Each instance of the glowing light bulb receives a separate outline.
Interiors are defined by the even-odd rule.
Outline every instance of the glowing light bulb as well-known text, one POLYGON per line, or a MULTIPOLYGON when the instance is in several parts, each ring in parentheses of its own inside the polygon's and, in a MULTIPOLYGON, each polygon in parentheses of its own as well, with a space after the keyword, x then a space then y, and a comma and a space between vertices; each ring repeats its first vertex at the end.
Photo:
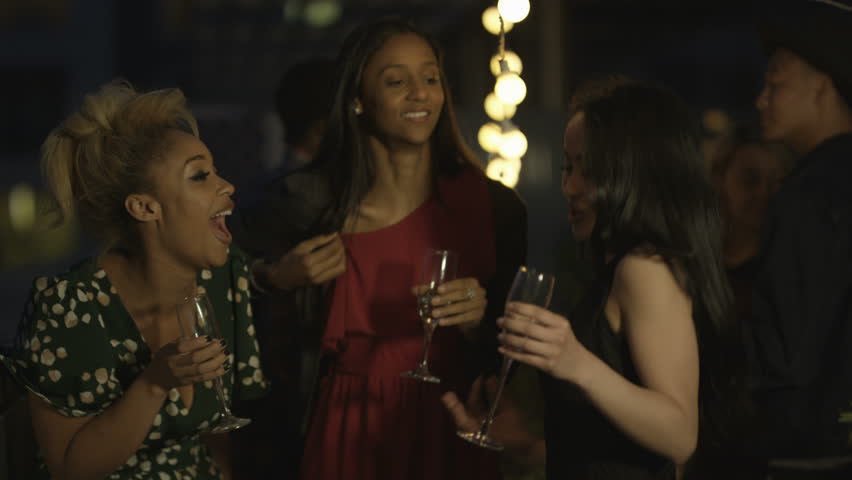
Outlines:
POLYGON ((490 178, 496 180, 500 180, 500 178, 506 165, 505 160, 499 157, 493 157, 489 162, 486 168, 486 175, 490 178))
POLYGON ((528 142, 526 137, 518 128, 512 128, 512 129, 505 131, 501 136, 498 149, 498 154, 505 159, 520 159, 526 152, 528 148, 528 142))
POLYGON ((519 158, 506 158, 508 159, 504 159, 511 168, 518 171, 519 172, 521 168, 521 159, 519 158))
POLYGON ((530 9, 530 4, 529 0, 499 0, 497 6, 498 11, 502 17, 506 20, 516 23, 523 21, 529 13, 530 9))
POLYGON ((487 115, 492 119, 498 122, 512 118, 516 112, 516 105, 508 105, 501 102, 497 96, 492 91, 486 98, 484 104, 484 108, 487 115))
MULTIPOLYGON (((500 15, 498 9, 493 6, 485 10, 482 15, 482 23, 484 28, 490 33, 494 35, 499 35, 500 31, 500 15)), ((513 23, 503 18, 503 27, 504 33, 507 33, 513 29, 513 23)))
POLYGON ((514 105, 521 103, 525 98, 527 90, 525 83, 517 73, 512 72, 500 73, 497 78, 494 91, 499 99, 504 103, 514 105))
MULTIPOLYGON (((509 50, 505 50, 503 59, 507 62, 508 71, 521 74, 523 69, 523 64, 519 56, 514 52, 509 50)), ((498 76, 501 74, 500 57, 499 53, 492 56, 490 63, 490 68, 493 75, 498 76)))
POLYGON ((513 188, 517 185, 519 179, 520 163, 516 164, 499 157, 494 157, 489 163, 486 169, 486 175, 490 178, 499 181, 508 187, 513 188))
POLYGON ((500 181, 506 186, 510 188, 514 188, 517 184, 519 180, 519 169, 508 166, 504 170, 500 181))
POLYGON ((502 129, 498 124, 491 122, 485 124, 479 129, 478 136, 478 140, 481 147, 487 152, 493 153, 497 151, 502 137, 502 129))

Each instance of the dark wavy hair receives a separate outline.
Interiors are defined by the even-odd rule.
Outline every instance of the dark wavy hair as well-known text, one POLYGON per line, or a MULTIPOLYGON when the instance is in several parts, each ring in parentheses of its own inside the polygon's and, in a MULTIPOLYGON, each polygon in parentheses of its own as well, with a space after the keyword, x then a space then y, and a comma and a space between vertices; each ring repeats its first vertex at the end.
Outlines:
POLYGON ((657 85, 616 77, 584 87, 576 94, 572 103, 572 112, 583 112, 585 123, 585 156, 584 175, 593 187, 591 200, 596 212, 596 221, 588 246, 596 266, 603 268, 608 254, 619 256, 635 249, 658 255, 668 264, 676 279, 693 301, 693 319, 699 344, 700 378, 700 419, 699 447, 721 447, 731 433, 730 412, 743 396, 743 360, 741 342, 731 309, 733 301, 722 259, 722 232, 719 206, 701 154, 699 124, 682 100, 673 93, 657 85))
POLYGON ((477 158, 465 143, 459 131, 452 104, 452 97, 443 68, 442 54, 435 41, 428 35, 410 23, 397 17, 387 17, 360 26, 347 36, 337 57, 336 86, 333 102, 324 136, 314 161, 307 169, 320 173, 328 182, 332 201, 320 219, 319 230, 330 231, 339 230, 349 214, 355 211, 360 203, 375 183, 375 165, 367 141, 368 128, 365 121, 354 112, 355 101, 362 93, 362 75, 368 63, 376 52, 393 36, 401 34, 414 34, 426 41, 434 52, 439 64, 441 83, 445 99, 443 109, 431 139, 432 172, 434 177, 451 176, 468 167, 482 168, 477 158))

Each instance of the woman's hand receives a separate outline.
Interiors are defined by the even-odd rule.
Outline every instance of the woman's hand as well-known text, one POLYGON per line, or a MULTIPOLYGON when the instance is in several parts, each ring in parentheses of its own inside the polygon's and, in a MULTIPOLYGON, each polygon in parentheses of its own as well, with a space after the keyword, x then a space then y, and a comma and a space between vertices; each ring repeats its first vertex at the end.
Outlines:
POLYGON ((508 357, 542 370, 556 378, 577 383, 586 363, 593 355, 577 340, 569 321, 565 318, 540 307, 524 303, 512 302, 507 307, 506 316, 498 319, 497 323, 504 331, 497 336, 501 346, 498 350, 508 357))
POLYGON ((155 353, 151 362, 142 373, 147 381, 162 392, 167 392, 173 388, 214 379, 222 376, 231 368, 231 364, 226 364, 227 358, 223 341, 214 339, 210 340, 203 337, 195 338, 182 338, 165 345, 155 353))
MULTIPOLYGON (((476 278, 464 278, 451 281, 440 285, 437 290, 438 294, 432 298, 433 308, 432 312, 433 318, 439 319, 439 325, 443 327, 457 325, 464 329, 471 330, 478 326, 484 316, 487 303, 486 291, 480 285, 476 278)), ((417 286, 413 291, 416 295, 417 286)))
POLYGON ((224 346, 219 340, 209 341, 205 338, 181 338, 162 347, 154 354, 150 363, 122 395, 96 414, 79 417, 69 417, 62 414, 34 394, 29 394, 34 432, 42 453, 53 478, 71 479, 86 478, 105 478, 120 468, 133 453, 139 449, 151 430, 151 424, 172 388, 219 377, 226 372, 224 346))
POLYGON ((300 243, 274 263, 262 263, 256 266, 255 274, 264 279, 266 283, 279 290, 286 290, 302 286, 322 284, 339 276, 346 271, 346 259, 345 250, 341 237, 337 232, 332 234, 316 236, 300 243))
MULTIPOLYGON (((504 395, 500 402, 494 419, 488 433, 490 437, 502 445, 510 452, 520 455, 526 455, 542 440, 531 432, 522 411, 512 400, 510 396, 504 395)), ((497 377, 491 377, 485 380, 480 376, 473 384, 468 395, 467 401, 463 404, 455 392, 447 392, 441 398, 444 405, 450 414, 457 428, 462 431, 471 432, 478 431, 481 427, 489 405, 495 398, 498 382, 497 377), (488 399, 486 403, 486 394, 488 399)))

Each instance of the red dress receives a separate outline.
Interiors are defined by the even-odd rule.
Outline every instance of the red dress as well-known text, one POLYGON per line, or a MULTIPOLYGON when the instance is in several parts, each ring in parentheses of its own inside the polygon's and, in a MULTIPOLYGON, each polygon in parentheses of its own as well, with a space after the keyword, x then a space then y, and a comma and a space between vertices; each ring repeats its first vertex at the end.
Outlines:
POLYGON ((416 301, 410 290, 415 282, 415 271, 428 247, 459 251, 459 278, 474 276, 484 286, 495 270, 493 223, 486 180, 477 171, 469 170, 452 179, 440 181, 438 191, 399 223, 376 231, 342 235, 347 251, 347 271, 335 281, 322 347, 324 355, 330 356, 330 373, 320 381, 316 408, 306 442, 301 478, 306 479, 370 479, 499 479, 499 457, 494 453, 469 444, 456 437, 454 424, 439 399, 447 389, 465 395, 471 379, 466 378, 464 360, 466 351, 474 348, 455 327, 437 328, 429 354, 430 371, 443 380, 438 385, 400 377, 403 372, 415 368, 421 359, 423 330, 416 313, 416 301))

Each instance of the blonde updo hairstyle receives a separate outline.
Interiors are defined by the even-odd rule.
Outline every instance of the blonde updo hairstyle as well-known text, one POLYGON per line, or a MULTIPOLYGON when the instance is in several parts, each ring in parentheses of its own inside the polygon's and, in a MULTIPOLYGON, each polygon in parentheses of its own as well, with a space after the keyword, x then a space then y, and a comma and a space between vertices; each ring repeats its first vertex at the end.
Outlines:
POLYGON ((82 226, 107 248, 118 247, 131 248, 136 240, 135 221, 125 209, 125 199, 134 193, 154 193, 155 189, 149 173, 152 166, 169 146, 166 141, 168 131, 177 129, 198 137, 197 122, 188 109, 184 95, 179 89, 167 89, 138 93, 127 81, 117 80, 103 86, 98 92, 86 96, 80 109, 72 114, 50 133, 42 146, 41 167, 61 223, 76 213, 82 226))

